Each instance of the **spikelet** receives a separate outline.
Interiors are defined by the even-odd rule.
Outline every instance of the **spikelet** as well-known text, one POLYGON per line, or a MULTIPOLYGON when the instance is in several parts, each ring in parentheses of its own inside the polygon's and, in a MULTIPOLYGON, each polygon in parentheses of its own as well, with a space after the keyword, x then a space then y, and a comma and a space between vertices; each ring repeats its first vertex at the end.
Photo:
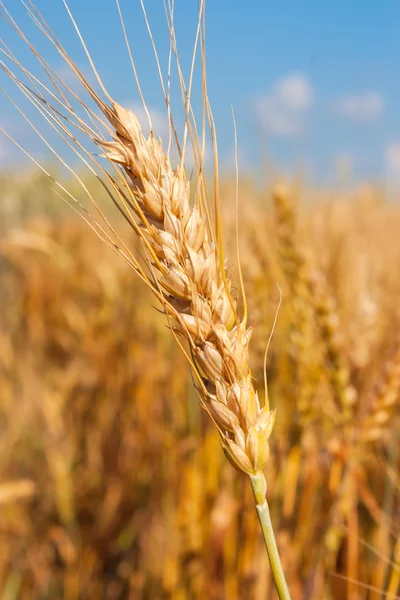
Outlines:
POLYGON ((296 229, 296 216, 288 189, 285 184, 279 184, 273 189, 272 196, 275 213, 279 260, 290 292, 286 301, 289 319, 288 338, 288 349, 287 354, 290 372, 290 383, 286 392, 288 396, 292 396, 297 405, 301 422, 307 424, 318 416, 318 411, 314 405, 313 400, 318 379, 315 375, 314 341, 312 334, 312 303, 310 295, 309 276, 309 267, 304 253, 299 246, 296 229))
POLYGON ((205 218, 198 204, 191 206, 189 201, 190 187, 184 168, 180 167, 174 170, 159 141, 151 133, 147 139, 143 134, 139 122, 131 111, 113 102, 112 108, 102 109, 115 131, 115 139, 111 142, 97 142, 108 159, 124 169, 139 225, 137 231, 145 246, 154 253, 154 257, 147 256, 157 277, 156 287, 166 312, 175 322, 172 329, 185 337, 190 345, 193 362, 200 384, 198 388, 203 408, 207 411, 219 429, 224 451, 235 468, 250 474, 259 474, 267 461, 269 453, 268 440, 271 434, 275 413, 261 407, 253 385, 249 368, 248 351, 251 329, 238 319, 235 301, 230 292, 231 286, 217 251, 217 245, 210 240, 205 218))
POLYGON ((355 390, 351 384, 349 370, 343 360, 341 349, 340 323, 333 297, 329 294, 323 274, 319 270, 314 270, 309 277, 309 282, 318 329, 324 345, 325 360, 327 369, 326 370, 334 395, 335 402, 340 415, 339 420, 348 425, 351 421, 357 397, 355 390))
POLYGON ((360 427, 359 436, 361 444, 366 444, 381 440, 389 428, 392 416, 399 404, 400 392, 400 343, 398 343, 395 350, 384 366, 382 377, 376 386, 369 400, 368 410, 361 422, 360 427))

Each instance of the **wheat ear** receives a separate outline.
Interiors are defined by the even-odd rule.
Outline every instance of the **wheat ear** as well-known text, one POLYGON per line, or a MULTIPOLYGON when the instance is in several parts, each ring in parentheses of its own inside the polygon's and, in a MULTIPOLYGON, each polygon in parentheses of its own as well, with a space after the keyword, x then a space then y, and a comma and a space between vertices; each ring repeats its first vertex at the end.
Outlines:
POLYGON ((161 143, 151 135, 146 139, 133 113, 113 102, 113 110, 104 112, 117 133, 113 142, 98 142, 109 160, 122 166, 125 171, 135 210, 143 227, 139 231, 149 242, 157 258, 154 269, 166 313, 172 317, 171 329, 184 337, 189 344, 193 367, 199 383, 197 387, 202 407, 207 411, 219 430, 222 446, 227 457, 234 467, 250 476, 258 514, 279 593, 281 598, 288 598, 288 591, 280 562, 266 499, 266 481, 262 471, 269 457, 269 441, 275 418, 275 411, 270 410, 267 402, 262 408, 252 381, 248 358, 251 329, 238 317, 235 300, 231 294, 231 285, 218 252, 218 243, 210 243, 207 232, 206 219, 197 203, 189 205, 189 186, 184 168, 172 169, 170 162, 163 152, 161 143))
MULTIPOLYGON (((5 53, 9 60, 21 68, 32 84, 33 90, 21 82, 11 69, 2 67, 45 118, 70 145, 78 146, 78 154, 87 165, 89 158, 103 174, 101 181, 140 241, 144 263, 132 254, 126 246, 122 248, 112 241, 97 222, 95 228, 127 261, 133 269, 151 289, 161 303, 170 329, 190 362, 201 404, 218 428, 224 452, 233 466, 250 477, 258 515, 280 598, 287 599, 289 595, 276 545, 266 497, 267 484, 262 471, 269 457, 269 439, 274 423, 275 411, 270 409, 268 401, 261 408, 249 367, 249 343, 252 329, 246 325, 246 309, 243 318, 239 317, 231 284, 225 269, 218 195, 218 164, 215 158, 215 185, 214 221, 210 217, 203 183, 194 203, 190 204, 190 185, 183 165, 184 149, 177 168, 173 168, 160 140, 151 132, 145 136, 138 120, 132 111, 115 102, 104 88, 65 0, 64 4, 83 44, 94 73, 108 101, 103 101, 69 57, 30 0, 29 11, 41 30, 56 48, 105 117, 107 124, 101 123, 109 142, 94 124, 100 121, 97 116, 48 66, 45 60, 34 51, 55 87, 71 93, 84 109, 90 120, 89 124, 80 118, 61 91, 49 102, 41 92, 41 83, 17 62, 8 48, 5 53), (78 129, 99 148, 112 167, 111 175, 76 139, 69 127, 78 129)), ((184 148, 188 130, 191 136, 195 156, 199 161, 198 174, 202 171, 201 154, 195 123, 191 121, 190 88, 181 81, 186 117, 184 148)), ((25 37, 0 1, 6 19, 26 42, 25 37)), ((207 95, 205 101, 215 148, 216 144, 207 95)), ((171 17, 170 24, 172 47, 176 47, 171 17)), ((175 129, 170 117, 171 130, 175 129)))

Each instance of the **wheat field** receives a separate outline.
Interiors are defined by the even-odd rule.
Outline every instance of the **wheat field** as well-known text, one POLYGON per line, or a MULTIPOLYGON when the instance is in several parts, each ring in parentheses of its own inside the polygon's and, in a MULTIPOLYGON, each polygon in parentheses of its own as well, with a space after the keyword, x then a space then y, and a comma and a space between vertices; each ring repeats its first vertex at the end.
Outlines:
MULTIPOLYGON (((45 178, 32 171, 21 178, 6 177, 1 200, 4 228, 1 247, 1 420, 1 525, 0 582, 2 598, 255 598, 275 597, 248 482, 225 461, 215 429, 200 409, 184 359, 165 326, 163 316, 152 309, 148 291, 133 279, 129 269, 80 222, 58 208, 45 178), (26 197, 37 212, 22 219, 26 197)), ((263 355, 279 299, 276 283, 282 288, 282 304, 267 363, 271 405, 279 407, 267 471, 269 498, 284 567, 293 598, 397 598, 400 575, 398 533, 399 490, 398 415, 400 368, 398 331, 400 285, 398 232, 400 210, 369 185, 340 195, 303 189, 299 185, 260 190, 248 180, 242 185, 241 230, 243 271, 255 330, 251 357, 257 384, 262 378, 263 355)), ((228 248, 235 231, 230 210, 224 212, 228 248)), ((228 179, 222 183, 222 206, 230 196, 234 183, 228 179)))

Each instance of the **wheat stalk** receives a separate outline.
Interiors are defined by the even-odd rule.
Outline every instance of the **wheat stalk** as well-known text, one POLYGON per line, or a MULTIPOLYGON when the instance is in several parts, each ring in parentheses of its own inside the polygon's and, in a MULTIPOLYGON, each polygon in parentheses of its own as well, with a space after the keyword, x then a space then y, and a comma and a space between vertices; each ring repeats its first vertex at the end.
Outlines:
MULTIPOLYGON (((90 118, 90 123, 81 118, 66 99, 63 91, 49 99, 43 93, 43 84, 20 64, 8 48, 2 50, 11 63, 18 66, 29 79, 31 86, 24 85, 11 69, 3 63, 3 68, 42 115, 75 150, 89 167, 89 158, 102 173, 101 181, 140 242, 144 263, 124 244, 101 213, 107 227, 89 215, 83 215, 98 234, 122 256, 153 292, 163 307, 168 326, 185 354, 193 370, 195 386, 202 406, 218 428, 224 452, 234 467, 250 477, 260 522, 280 598, 290 598, 281 566, 266 499, 267 486, 263 471, 269 456, 269 439, 274 425, 275 411, 269 409, 268 394, 262 407, 254 387, 249 364, 249 344, 252 328, 247 326, 247 311, 245 297, 243 293, 243 316, 239 316, 236 299, 232 293, 232 285, 225 268, 218 190, 218 169, 215 134, 206 93, 205 100, 215 151, 215 180, 214 207, 208 207, 202 172, 202 154, 195 124, 191 119, 190 86, 181 81, 186 117, 185 132, 178 166, 173 169, 169 155, 151 130, 147 137, 133 112, 114 101, 104 88, 88 53, 88 57, 108 102, 103 101, 69 57, 29 0, 29 13, 75 74, 106 120, 103 126, 104 136, 93 123, 102 122, 80 98, 73 94, 90 118), (190 202, 190 185, 183 165, 187 133, 191 135, 199 179, 199 183, 194 203, 190 202), (110 174, 95 157, 78 142, 71 128, 77 128, 99 148, 112 167, 110 174), (213 208, 215 219, 209 217, 213 208)), ((49 67, 42 56, 38 58, 56 89, 72 92, 49 67)), ((23 39, 27 41, 7 10, 0 1, 3 16, 23 39)), ((173 50, 177 49, 171 12, 169 24, 173 50)), ((201 6, 198 29, 200 33, 203 14, 201 6)), ((170 131, 176 131, 170 118, 170 131)), ((58 184, 64 196, 69 193, 58 184)), ((166 101, 169 109, 169 98, 166 94, 166 101)), ((64 0, 72 21, 76 25, 64 0)))

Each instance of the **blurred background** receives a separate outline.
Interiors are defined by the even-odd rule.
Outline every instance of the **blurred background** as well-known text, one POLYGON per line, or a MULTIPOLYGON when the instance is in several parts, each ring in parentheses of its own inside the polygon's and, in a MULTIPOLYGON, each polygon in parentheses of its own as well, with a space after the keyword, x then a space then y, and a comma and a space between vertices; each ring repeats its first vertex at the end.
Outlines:
MULTIPOLYGON (((217 125, 222 172, 221 195, 229 273, 238 282, 234 217, 235 179, 232 104, 238 126, 240 251, 253 333, 251 363, 256 384, 263 389, 263 356, 282 292, 282 304, 268 356, 269 400, 278 412, 266 474, 272 516, 293 600, 376 600, 400 597, 399 486, 400 298, 400 80, 398 76, 400 5, 393 0, 378 5, 371 1, 300 4, 292 0, 273 4, 256 1, 248 5, 223 1, 209 4, 207 22, 209 92, 217 125)), ((233 470, 224 457, 216 431, 199 408, 189 369, 147 290, 54 192, 54 183, 4 135, 0 135, 0 597, 5 600, 155 599, 270 600, 276 598, 247 478, 233 470)), ((7 98, 7 94, 77 171, 125 240, 133 245, 132 235, 119 220, 106 195, 2 72, 0 125, 79 200, 83 190, 7 98)), ((144 112, 135 88, 115 5, 71 0, 69 4, 107 87, 118 101, 135 111, 145 126, 144 112)), ((140 2, 120 2, 156 134, 163 136, 169 131, 155 64, 140 2)), ((93 78, 62 2, 36 2, 82 70, 93 78)), ((175 2, 178 49, 187 73, 196 29, 197 2, 175 2)), ((27 16, 24 5, 10 0, 4 4, 73 90, 72 75, 27 16)), ((145 5, 163 69, 167 68, 169 41, 162 2, 152 1, 145 5)), ((36 60, 4 20, 0 21, 1 38, 29 70, 40 73, 36 60)), ((178 88, 173 86, 178 126, 184 128, 178 88)), ((194 78, 194 105, 201 111, 200 81, 194 78)), ((212 157, 210 148, 205 155, 211 188, 212 157)))

